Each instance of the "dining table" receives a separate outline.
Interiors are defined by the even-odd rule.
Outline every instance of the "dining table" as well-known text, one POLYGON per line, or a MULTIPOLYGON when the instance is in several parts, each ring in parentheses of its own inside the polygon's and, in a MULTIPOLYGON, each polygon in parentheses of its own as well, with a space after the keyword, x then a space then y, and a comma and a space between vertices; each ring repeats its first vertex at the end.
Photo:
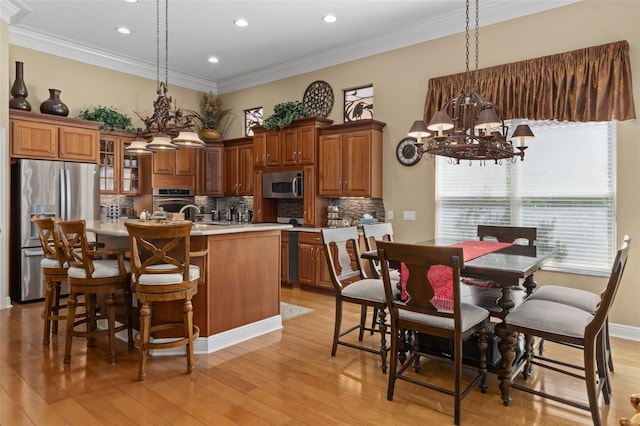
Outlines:
MULTIPOLYGON (((461 301, 483 307, 489 311, 492 317, 497 318, 494 330, 499 339, 498 344, 501 360, 494 372, 498 375, 503 404, 508 406, 511 402, 510 393, 512 381, 512 371, 519 371, 526 360, 525 353, 521 353, 516 358, 516 343, 518 339, 517 333, 508 332, 504 319, 511 310, 534 292, 537 285, 534 279, 534 273, 540 269, 559 252, 556 247, 541 245, 528 246, 508 243, 499 243, 490 241, 439 239, 431 239, 413 243, 417 245, 442 246, 458 246, 463 248, 464 263, 460 274, 468 282, 474 282, 478 285, 461 285, 461 301)), ((364 259, 378 259, 377 251, 364 251, 360 256, 364 259)))

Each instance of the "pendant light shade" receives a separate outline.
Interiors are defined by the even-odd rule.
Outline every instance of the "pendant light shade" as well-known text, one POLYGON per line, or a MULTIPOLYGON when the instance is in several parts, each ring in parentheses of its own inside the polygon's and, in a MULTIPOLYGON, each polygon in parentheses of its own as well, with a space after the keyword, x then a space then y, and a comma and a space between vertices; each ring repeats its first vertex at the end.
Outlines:
POLYGON ((146 141, 137 139, 131 142, 125 149, 125 153, 130 154, 144 155, 153 154, 153 152, 147 148, 148 143, 146 141))
POLYGON ((147 145, 147 149, 154 151, 172 151, 177 149, 177 146, 171 142, 171 138, 164 136, 157 136, 153 138, 152 142, 147 145))
POLYGON ((207 145, 201 140, 196 132, 185 131, 179 133, 177 137, 172 140, 173 144, 179 147, 202 148, 207 145))

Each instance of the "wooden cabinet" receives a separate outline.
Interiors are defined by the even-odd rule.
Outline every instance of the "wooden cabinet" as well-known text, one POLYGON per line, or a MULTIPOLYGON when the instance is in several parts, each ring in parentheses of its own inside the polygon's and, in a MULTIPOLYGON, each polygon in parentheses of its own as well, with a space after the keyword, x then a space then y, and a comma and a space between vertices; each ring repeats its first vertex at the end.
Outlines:
POLYGON ((278 166, 281 164, 280 157, 281 132, 279 130, 271 131, 259 127, 254 129, 253 146, 253 165, 256 167, 267 167, 278 166))
POLYGON ((181 148, 174 151, 158 151, 153 154, 153 173, 152 178, 153 186, 159 188, 184 188, 195 189, 195 178, 197 166, 197 148, 181 148))
POLYGON ((386 124, 375 120, 361 120, 356 122, 327 127, 319 129, 318 194, 322 197, 365 197, 382 198, 382 129, 386 124))
POLYGON ((322 242, 322 235, 318 232, 298 232, 298 283, 315 287, 329 289, 333 289, 324 249, 322 242))
POLYGON ((282 231, 281 236, 281 283, 289 283, 291 282, 289 262, 290 238, 289 237, 290 231, 282 231))
POLYGON ((224 146, 220 143, 209 145, 200 151, 199 156, 197 175, 198 176, 197 195, 206 196, 224 196, 224 178, 223 174, 224 166, 224 146))
POLYGON ((254 127, 254 167, 266 167, 315 164, 317 153, 317 128, 330 125, 332 121, 324 118, 316 117, 307 117, 295 121, 283 129, 268 131, 261 127, 254 127))
POLYGON ((112 194, 135 195, 150 192, 150 186, 147 178, 151 159, 147 156, 126 153, 125 148, 136 138, 133 134, 122 132, 101 132, 99 146, 99 184, 100 192, 104 194, 112 194))
POLYGON ((224 150, 224 195, 232 196, 239 195, 253 195, 253 184, 254 180, 253 167, 253 147, 251 138, 242 138, 226 142, 224 150))
POLYGON ((271 199, 263 198, 262 191, 262 177, 263 169, 253 169, 253 211, 254 209, 253 218, 253 223, 273 222, 277 222, 277 199, 271 199))
POLYGON ((282 130, 281 156, 282 160, 282 165, 302 165, 315 164, 316 161, 317 131, 315 126, 306 126, 282 130))
POLYGON ((90 121, 10 109, 10 155, 14 158, 27 158, 72 161, 98 163, 99 122, 90 121))

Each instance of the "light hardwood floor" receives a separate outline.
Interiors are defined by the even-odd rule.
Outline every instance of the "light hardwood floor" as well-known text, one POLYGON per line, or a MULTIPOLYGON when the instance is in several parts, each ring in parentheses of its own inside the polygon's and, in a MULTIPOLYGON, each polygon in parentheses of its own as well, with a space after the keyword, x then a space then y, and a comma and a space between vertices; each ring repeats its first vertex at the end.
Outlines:
MULTIPOLYGON (((17 306, 0 312, 0 425, 51 425, 208 424, 215 425, 238 424, 250 425, 271 424, 428 425, 453 424, 453 398, 402 381, 397 383, 393 402, 386 399, 387 376, 381 373, 377 356, 340 346, 335 358, 330 356, 334 302, 329 294, 283 287, 281 300, 311 308, 313 312, 284 322, 284 329, 208 355, 197 355, 195 373, 187 376, 184 357, 154 357, 150 360, 147 381, 137 382, 138 352, 127 352, 126 342, 118 342, 117 365, 109 366, 107 358, 107 340, 98 339, 96 346, 88 350, 83 339, 74 339, 71 367, 62 365, 64 337, 60 332, 49 347, 42 347, 41 303, 17 306)), ((511 407, 502 406, 496 375, 490 375, 487 395, 474 389, 462 403, 462 423, 469 425, 591 425, 590 413, 513 390, 511 407)), ((640 391, 640 343, 613 338, 612 344, 616 371, 612 376, 613 396, 609 407, 601 401, 601 413, 606 424, 617 425, 619 417, 632 415, 629 394, 640 391)), ((530 380, 537 386, 585 399, 584 382, 537 369, 530 380)), ((451 383, 450 362, 426 360, 422 371, 442 383, 451 383)), ((547 343, 548 354, 573 354, 579 359, 578 351, 547 343)), ((346 316, 355 321, 358 312, 348 307, 346 316)), ((373 346, 378 342, 376 336, 366 336, 373 346)))

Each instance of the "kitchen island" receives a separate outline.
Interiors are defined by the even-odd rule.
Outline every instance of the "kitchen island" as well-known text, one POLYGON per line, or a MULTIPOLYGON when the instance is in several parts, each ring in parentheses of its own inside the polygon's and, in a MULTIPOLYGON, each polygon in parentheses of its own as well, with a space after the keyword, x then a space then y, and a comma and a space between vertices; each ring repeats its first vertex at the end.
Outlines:
MULTIPOLYGON (((280 251, 281 230, 292 228, 287 224, 245 224, 220 222, 216 224, 193 223, 190 243, 192 251, 208 249, 206 264, 200 259, 200 267, 206 282, 199 287, 197 295, 193 299, 193 321, 200 329, 200 337, 195 341, 194 349, 196 353, 210 353, 251 338, 282 328, 282 319, 280 315, 280 251)), ((96 233, 96 239, 111 248, 129 248, 128 234, 123 220, 115 221, 87 221, 87 231, 96 233)), ((163 320, 180 318, 182 308, 180 303, 162 303, 154 312, 154 318, 163 320)))

